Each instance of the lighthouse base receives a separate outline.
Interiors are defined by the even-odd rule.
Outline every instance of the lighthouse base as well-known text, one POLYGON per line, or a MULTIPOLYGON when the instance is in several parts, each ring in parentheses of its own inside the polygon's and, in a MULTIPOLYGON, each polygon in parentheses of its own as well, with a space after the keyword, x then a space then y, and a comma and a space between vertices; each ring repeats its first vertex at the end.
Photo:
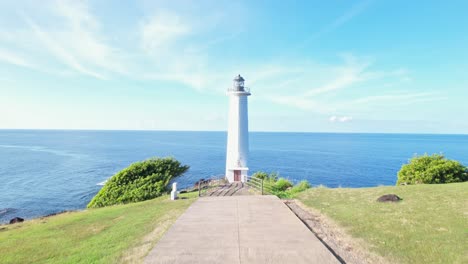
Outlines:
POLYGON ((247 181, 248 171, 249 169, 246 167, 239 167, 237 168, 228 168, 226 171, 226 178, 230 183, 235 182, 245 182, 247 181))

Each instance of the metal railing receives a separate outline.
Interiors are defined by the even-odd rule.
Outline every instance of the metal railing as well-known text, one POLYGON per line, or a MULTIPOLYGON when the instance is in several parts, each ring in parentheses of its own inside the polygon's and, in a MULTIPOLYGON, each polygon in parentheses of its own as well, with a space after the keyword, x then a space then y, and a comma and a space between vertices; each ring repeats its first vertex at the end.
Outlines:
POLYGON ((250 176, 246 176, 245 179, 245 181, 246 185, 255 190, 261 193, 261 195, 268 195, 273 193, 272 188, 272 187, 269 181, 266 181, 262 179, 250 176))
POLYGON ((234 87, 229 87, 228 90, 228 92, 243 92, 250 93, 250 88, 248 87, 243 87, 243 90, 238 89, 234 87))

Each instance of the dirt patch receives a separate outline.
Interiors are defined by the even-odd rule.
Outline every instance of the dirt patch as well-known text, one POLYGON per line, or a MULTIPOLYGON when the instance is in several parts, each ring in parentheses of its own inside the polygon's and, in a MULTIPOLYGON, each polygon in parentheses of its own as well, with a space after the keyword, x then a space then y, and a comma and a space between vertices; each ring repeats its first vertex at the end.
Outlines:
POLYGON ((307 207, 297 200, 286 200, 285 203, 319 239, 337 258, 342 263, 378 263, 385 264, 392 263, 382 257, 370 252, 364 242, 354 238, 347 234, 343 228, 339 227, 335 222, 319 212, 311 208, 307 207))

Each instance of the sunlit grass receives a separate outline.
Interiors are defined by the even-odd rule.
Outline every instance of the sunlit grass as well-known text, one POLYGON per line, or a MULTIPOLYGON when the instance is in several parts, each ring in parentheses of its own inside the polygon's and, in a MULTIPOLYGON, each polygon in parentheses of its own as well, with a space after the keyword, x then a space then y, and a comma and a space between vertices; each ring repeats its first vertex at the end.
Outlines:
POLYGON ((140 262, 152 247, 169 227, 186 209, 195 200, 196 194, 183 194, 182 197, 189 198, 175 201, 170 201, 167 195, 153 200, 131 204, 114 206, 97 209, 90 209, 85 211, 68 213, 46 218, 27 221, 20 224, 0 226, 0 263, 93 263, 140 262))
POLYGON ((468 263, 468 182, 447 184, 431 185, 398 186, 354 189, 346 188, 314 188, 301 193, 296 197, 307 206, 317 209, 336 221, 340 225, 353 237, 364 239, 376 253, 393 260, 397 260, 403 263, 468 263), (379 203, 375 201, 379 196, 392 193, 396 194, 404 200, 397 203, 379 203))

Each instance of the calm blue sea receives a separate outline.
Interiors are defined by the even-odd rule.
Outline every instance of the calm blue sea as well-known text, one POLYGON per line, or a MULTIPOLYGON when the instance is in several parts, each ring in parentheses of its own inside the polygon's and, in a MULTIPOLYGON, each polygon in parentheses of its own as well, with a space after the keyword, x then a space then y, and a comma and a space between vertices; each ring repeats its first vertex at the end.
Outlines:
MULTIPOLYGON (((4 222, 15 216, 31 218, 67 210, 83 209, 101 187, 100 183, 133 162, 156 156, 172 156, 191 167, 187 173, 177 180, 182 187, 190 186, 199 179, 224 173, 226 132, 115 131, 76 131, 0 130, 0 222, 4 222)), ((250 135, 250 155, 249 166, 251 170, 275 171, 294 181, 307 180, 314 185, 322 184, 331 187, 365 187, 381 185, 394 185, 396 181, 396 174, 402 164, 416 153, 443 153, 449 157, 468 165, 468 135, 417 135, 395 134, 344 134, 322 133, 271 133, 255 132, 250 135)))

